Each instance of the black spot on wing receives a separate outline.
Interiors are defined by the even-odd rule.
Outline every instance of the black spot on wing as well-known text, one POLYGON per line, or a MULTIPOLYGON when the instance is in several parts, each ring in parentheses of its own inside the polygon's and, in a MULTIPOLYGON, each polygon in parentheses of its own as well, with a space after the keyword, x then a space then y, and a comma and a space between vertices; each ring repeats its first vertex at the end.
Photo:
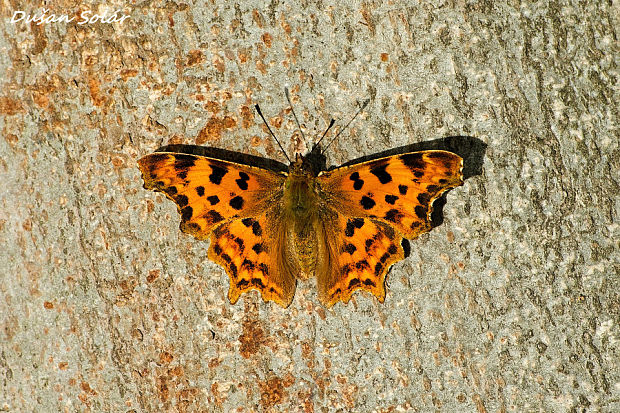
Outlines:
POLYGON ((240 222, 242 222, 244 226, 249 227, 254 223, 254 219, 250 218, 245 218, 240 222))
POLYGON ((396 254, 398 250, 397 251, 397 247, 393 244, 392 243, 388 249, 388 253, 392 254, 392 255, 396 254))
POLYGON ((386 252, 387 253, 385 253, 381 256, 380 261, 381 263, 385 263, 390 256, 392 254, 390 254, 386 252))
POLYGON ((426 164, 423 159, 423 155, 420 153, 411 153, 405 154, 400 156, 400 158, 404 165, 405 165, 411 169, 415 169, 419 170, 424 169, 426 164))
POLYGON ((352 271, 352 265, 350 264, 346 264, 340 269, 341 275, 346 275, 350 272, 352 271))
POLYGON ((246 258, 243 262, 241 266, 241 267, 246 269, 250 272, 252 272, 254 270, 255 266, 255 264, 251 261, 246 258))
POLYGON ((362 260, 356 263, 356 268, 359 270, 369 269, 370 267, 367 261, 366 260, 362 260))
POLYGON ((197 232, 202 230, 201 226, 198 224, 194 222, 190 222, 185 224, 187 228, 193 231, 197 232))
POLYGON ((244 204, 244 199, 240 196, 236 196, 230 200, 229 204, 233 209, 238 210, 242 209, 244 204))
POLYGON ((216 244, 213 246, 213 250, 216 255, 221 255, 222 251, 223 251, 220 245, 216 244))
POLYGON ((242 239, 237 237, 234 240, 237 244, 239 248, 239 252, 243 252, 245 247, 244 242, 242 239))
POLYGON ((255 236, 261 236, 262 234, 262 229, 258 221, 254 221, 252 224, 252 231, 255 236))
POLYGON ((376 202, 371 198, 365 195, 364 195, 361 200, 360 203, 361 206, 366 210, 372 209, 376 204, 376 202))
POLYGON ((188 170, 182 170, 177 172, 177 177, 183 180, 185 180, 187 177, 188 170))
POLYGON ((187 206, 181 209, 181 213, 182 221, 187 221, 191 219, 193 215, 193 210, 191 206, 187 206))
POLYGON ((350 175, 349 179, 353 181, 353 187, 355 190, 359 190, 363 187, 364 183, 364 182, 360 177, 358 172, 355 172, 350 175))
POLYGON ((395 232, 393 228, 390 226, 386 226, 382 228, 383 232, 383 233, 388 239, 393 240, 395 236, 395 232))
POLYGON ((236 181, 238 187, 242 190, 247 190, 248 188, 248 182, 250 178, 249 177, 247 173, 243 172, 239 172, 239 177, 236 181))
POLYGON ((426 208, 423 206, 419 205, 415 207, 415 214, 420 218, 425 220, 426 218, 427 220, 427 208, 426 208))
POLYGON ((196 192, 200 197, 204 196, 205 190, 204 186, 199 186, 195 188, 196 192))
POLYGON ((350 237, 354 235, 355 229, 358 229, 363 227, 364 223, 364 219, 360 218, 354 218, 348 220, 345 229, 345 236, 350 237))
POLYGON ((406 194, 408 190, 408 186, 404 185, 399 185, 399 193, 402 195, 406 195, 406 194))
POLYGON ((188 197, 185 195, 178 195, 175 199, 179 207, 183 208, 184 207, 188 205, 188 197))
POLYGON ((196 158, 190 155, 182 154, 178 154, 174 155, 175 162, 174 163, 174 167, 176 170, 185 169, 189 168, 194 166, 196 158))
POLYGON ((385 200, 388 204, 393 205, 395 204, 396 200, 400 199, 399 198, 398 196, 394 195, 386 195, 385 198, 385 200))
POLYGON ((428 205, 429 202, 431 197, 429 193, 423 192, 419 194, 418 194, 417 198, 420 203, 424 205, 428 205))
POLYGON ((370 172, 378 178, 381 184, 385 184, 392 181, 392 177, 391 176, 386 170, 386 169, 388 165, 387 163, 384 164, 375 166, 370 169, 370 172))
POLYGON ((164 192, 170 196, 176 195, 178 191, 176 187, 175 186, 171 186, 165 189, 164 188, 164 192))
POLYGON ((401 221, 404 216, 399 210, 395 209, 391 209, 385 214, 384 218, 388 221, 395 223, 397 223, 401 221))
POLYGON ((215 238, 219 238, 224 236, 224 235, 228 236, 230 234, 229 229, 227 225, 218 225, 213 231, 214 236, 215 234, 215 238))
POLYGON ((364 285, 371 287, 376 287, 376 283, 370 279, 366 278, 363 282, 364 285))
POLYGON ((257 254, 260 254, 263 250, 264 252, 264 248, 262 243, 257 243, 252 246, 252 250, 257 254))
POLYGON ((354 233, 354 229, 355 230, 353 226, 350 222, 347 222, 345 229, 345 236, 348 237, 352 237, 354 233))
POLYGON ((351 289, 360 285, 361 283, 359 279, 357 278, 353 278, 349 283, 348 287, 346 288, 351 289))
POLYGON ((269 270, 268 266, 264 263, 260 263, 258 266, 259 270, 262 271, 265 276, 269 275, 269 270))
POLYGON ((383 264, 381 262, 377 262, 375 266, 375 275, 379 276, 381 273, 383 269, 383 264))
POLYGON ((219 203, 220 201, 219 197, 215 195, 210 195, 212 196, 207 197, 207 199, 211 205, 215 205, 219 203))
POLYGON ((251 284, 259 288, 265 288, 265 284, 263 282, 260 278, 252 278, 251 280, 251 284))
POLYGON ((210 182, 217 185, 221 184, 222 178, 227 174, 228 170, 227 168, 218 166, 210 163, 210 167, 212 171, 209 177, 210 182))
POLYGON ((206 219, 212 224, 222 221, 224 219, 221 214, 214 210, 209 210, 205 215, 206 219))
POLYGON ((238 270, 236 264, 232 262, 229 262, 229 269, 233 277, 236 278, 238 275, 238 270))
POLYGON ((343 247, 343 251, 348 253, 348 254, 352 255, 357 249, 354 244, 349 243, 343 247))

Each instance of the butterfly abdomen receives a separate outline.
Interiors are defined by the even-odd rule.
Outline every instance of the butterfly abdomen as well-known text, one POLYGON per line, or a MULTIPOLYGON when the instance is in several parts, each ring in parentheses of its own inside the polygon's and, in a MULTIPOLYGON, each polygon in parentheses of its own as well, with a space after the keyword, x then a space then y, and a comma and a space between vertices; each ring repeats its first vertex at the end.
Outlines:
POLYGON ((314 276, 317 259, 317 242, 318 242, 314 226, 309 221, 307 224, 295 225, 291 226, 288 233, 288 239, 292 244, 293 249, 301 271, 293 276, 299 279, 306 279, 314 276))

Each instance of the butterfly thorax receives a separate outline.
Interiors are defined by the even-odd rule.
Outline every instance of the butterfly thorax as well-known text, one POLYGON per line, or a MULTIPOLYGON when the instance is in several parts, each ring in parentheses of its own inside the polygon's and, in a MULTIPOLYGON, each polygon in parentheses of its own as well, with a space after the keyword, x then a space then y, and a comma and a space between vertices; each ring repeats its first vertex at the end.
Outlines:
POLYGON ((284 185, 284 192, 283 197, 288 235, 292 241, 304 278, 313 275, 316 263, 317 240, 316 235, 317 212, 319 200, 317 189, 316 177, 310 166, 301 155, 297 155, 295 162, 291 163, 288 175, 284 185))
POLYGON ((290 165, 288 177, 285 182, 284 193, 284 201, 286 210, 290 212, 298 218, 308 218, 309 214, 316 210, 317 196, 315 175, 309 165, 301 155, 297 154, 296 160, 290 165))

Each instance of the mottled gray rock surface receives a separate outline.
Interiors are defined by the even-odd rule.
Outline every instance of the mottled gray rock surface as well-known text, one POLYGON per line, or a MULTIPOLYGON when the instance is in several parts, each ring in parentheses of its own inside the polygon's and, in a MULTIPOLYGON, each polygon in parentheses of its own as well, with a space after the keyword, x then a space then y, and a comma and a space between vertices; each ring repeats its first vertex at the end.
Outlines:
POLYGON ((100 2, 76 6, 70 1, 46 2, 50 13, 76 18, 71 22, 10 23, 14 12, 41 13, 27 1, 7 1, 1 6, 0 72, 0 411, 240 411, 479 411, 616 411, 620 410, 619 183, 617 6, 601 1, 512 1, 234 2, 216 0, 201 4, 178 2, 100 2), (300 140, 282 90, 288 84, 308 137, 322 132, 332 116, 342 124, 365 98, 372 98, 365 112, 328 151, 329 164, 340 164, 357 157, 448 137, 451 148, 465 155, 470 173, 463 186, 448 193, 441 226, 411 242, 411 256, 391 268, 385 305, 364 293, 328 311, 319 306, 313 282, 301 283, 290 309, 265 304, 252 292, 232 307, 227 301, 228 278, 220 267, 206 259, 207 245, 179 232, 177 208, 162 195, 144 190, 135 161, 165 143, 202 144, 284 160, 251 107, 258 102, 290 152, 310 146, 300 140), (131 17, 120 23, 78 24, 80 11, 111 12, 117 9, 131 17))

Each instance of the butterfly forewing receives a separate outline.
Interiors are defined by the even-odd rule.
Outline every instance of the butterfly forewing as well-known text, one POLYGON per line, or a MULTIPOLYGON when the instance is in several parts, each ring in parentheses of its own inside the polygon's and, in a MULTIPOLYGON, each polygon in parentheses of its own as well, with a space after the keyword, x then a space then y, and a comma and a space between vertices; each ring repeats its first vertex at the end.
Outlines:
POLYGON ((414 238, 431 229, 430 217, 434 200, 448 189, 462 185, 462 158, 453 153, 445 151, 424 151, 392 156, 339 168, 319 175, 320 183, 326 198, 343 213, 351 217, 364 217, 380 220, 393 227, 407 238, 414 238))
POLYGON ((145 188, 163 192, 176 203, 182 218, 181 230, 194 236, 199 239, 206 239, 215 226, 231 219, 260 214, 281 196, 281 189, 285 176, 268 170, 195 155, 176 153, 154 153, 141 158, 138 163, 143 175, 145 188))

